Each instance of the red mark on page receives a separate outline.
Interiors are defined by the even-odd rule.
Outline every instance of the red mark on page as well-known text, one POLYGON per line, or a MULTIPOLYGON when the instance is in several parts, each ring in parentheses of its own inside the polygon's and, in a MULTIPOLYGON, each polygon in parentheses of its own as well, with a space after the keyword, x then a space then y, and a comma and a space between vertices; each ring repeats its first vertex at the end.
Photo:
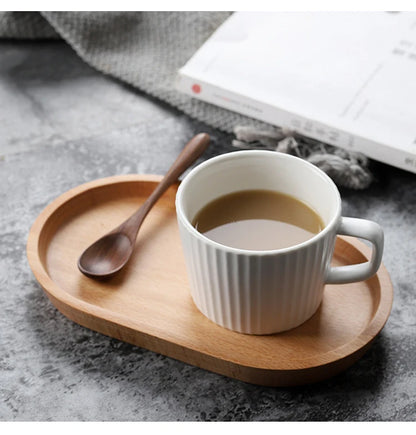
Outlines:
POLYGON ((201 86, 197 84, 193 84, 191 89, 192 89, 193 92, 197 94, 201 92, 201 86))

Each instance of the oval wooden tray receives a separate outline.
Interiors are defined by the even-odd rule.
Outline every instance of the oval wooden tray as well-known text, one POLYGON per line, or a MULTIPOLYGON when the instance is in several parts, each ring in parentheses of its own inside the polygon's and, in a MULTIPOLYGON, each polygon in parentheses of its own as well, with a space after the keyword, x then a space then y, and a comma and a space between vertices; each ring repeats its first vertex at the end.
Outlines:
MULTIPOLYGON (((315 382, 329 377, 345 369, 361 357, 387 320, 392 306, 393 290, 388 273, 382 264, 376 276, 365 282, 351 284, 327 286, 322 303, 317 313, 300 327, 284 333, 266 336, 253 336, 236 333, 216 325, 200 313, 191 300, 177 225, 174 202, 177 186, 171 187, 150 212, 140 231, 135 252, 125 269, 108 281, 94 281, 81 274, 77 267, 77 259, 84 249, 92 242, 129 216, 151 192, 161 176, 126 175, 97 180, 77 187, 63 194, 44 209, 31 228, 27 246, 28 259, 34 274, 52 302, 65 316, 82 325, 107 335, 208 370, 251 383, 273 386, 284 386, 315 382)), ((334 266, 365 261, 370 254, 367 246, 354 238, 338 238, 335 250, 334 266)))

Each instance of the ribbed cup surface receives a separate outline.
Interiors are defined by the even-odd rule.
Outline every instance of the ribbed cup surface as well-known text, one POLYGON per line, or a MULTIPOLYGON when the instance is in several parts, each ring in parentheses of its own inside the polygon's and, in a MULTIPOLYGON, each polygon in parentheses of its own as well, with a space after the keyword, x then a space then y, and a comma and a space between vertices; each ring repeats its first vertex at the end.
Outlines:
POLYGON ((192 297, 199 310, 214 322, 222 326, 239 332, 253 334, 269 334, 279 332, 296 327, 313 315, 321 303, 325 271, 333 250, 333 237, 329 234, 295 250, 267 254, 228 250, 209 242, 204 238, 191 233, 179 221, 179 225, 189 278, 192 297))

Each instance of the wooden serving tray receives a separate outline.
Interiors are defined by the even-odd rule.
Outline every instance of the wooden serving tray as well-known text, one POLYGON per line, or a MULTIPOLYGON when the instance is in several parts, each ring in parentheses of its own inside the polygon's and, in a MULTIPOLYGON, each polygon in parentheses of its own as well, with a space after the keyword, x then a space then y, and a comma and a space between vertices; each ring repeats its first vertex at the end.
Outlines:
MULTIPOLYGON (((139 233, 135 253, 124 270, 108 281, 97 281, 87 278, 78 271, 77 259, 87 246, 129 216, 148 196, 160 180, 160 176, 125 175, 98 180, 77 187, 63 194, 44 209, 31 228, 27 246, 28 259, 34 274, 52 302, 65 316, 82 325, 107 335, 211 371, 251 383, 273 386, 284 386, 315 382, 339 373, 360 358, 383 327, 390 313, 393 296, 392 286, 388 273, 382 264, 376 276, 365 282, 327 286, 321 306, 315 315, 302 325, 290 331, 273 335, 255 336, 237 333, 216 325, 199 312, 191 299, 177 225, 174 202, 177 186, 171 187, 150 212, 139 233)), ((353 238, 339 237, 335 249, 334 266, 366 261, 371 252, 366 245, 353 238)))

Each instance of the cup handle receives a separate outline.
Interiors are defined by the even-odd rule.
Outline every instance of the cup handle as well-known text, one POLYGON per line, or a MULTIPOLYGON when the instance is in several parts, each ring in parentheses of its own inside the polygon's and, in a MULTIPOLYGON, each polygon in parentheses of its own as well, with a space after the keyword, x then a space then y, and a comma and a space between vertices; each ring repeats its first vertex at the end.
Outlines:
POLYGON ((337 234, 344 235, 353 236, 365 239, 369 241, 373 244, 372 255, 370 260, 364 263, 338 267, 330 267, 327 272, 325 284, 339 284, 363 281, 371 277, 376 273, 381 263, 384 243, 384 236, 382 228, 376 223, 368 220, 348 217, 341 217, 340 225, 337 230, 337 234))

